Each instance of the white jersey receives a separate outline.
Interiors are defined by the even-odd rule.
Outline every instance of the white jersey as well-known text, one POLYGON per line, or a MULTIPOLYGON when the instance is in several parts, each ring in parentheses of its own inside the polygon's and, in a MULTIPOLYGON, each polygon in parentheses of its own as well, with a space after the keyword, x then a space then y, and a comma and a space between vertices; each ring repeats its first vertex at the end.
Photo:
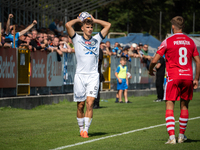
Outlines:
POLYGON ((76 74, 89 74, 98 73, 98 66, 99 50, 100 42, 102 41, 103 37, 100 32, 94 36, 92 36, 90 40, 86 40, 83 36, 81 36, 76 33, 75 34, 72 38, 72 39, 74 46, 76 59, 77 61, 76 74))

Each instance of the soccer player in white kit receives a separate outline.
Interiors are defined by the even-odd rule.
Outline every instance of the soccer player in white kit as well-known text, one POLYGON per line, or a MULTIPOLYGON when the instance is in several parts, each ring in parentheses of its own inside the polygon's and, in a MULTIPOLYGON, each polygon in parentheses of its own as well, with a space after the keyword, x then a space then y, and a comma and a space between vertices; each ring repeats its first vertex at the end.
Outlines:
POLYGON ((76 59, 77 61, 77 66, 75 75, 74 80, 74 101, 77 102, 77 120, 80 130, 80 135, 84 138, 88 138, 88 130, 92 120, 93 114, 93 105, 94 101, 97 96, 99 84, 98 61, 99 51, 99 47, 102 40, 107 35, 109 30, 111 26, 111 23, 102 20, 96 19, 95 19, 91 14, 89 19, 87 18, 82 21, 79 17, 70 21, 66 23, 66 27, 69 35, 72 39, 74 46, 76 59), (103 28, 99 33, 94 36, 91 35, 93 31, 93 24, 95 23, 99 24, 104 27, 103 28), (81 29, 83 32, 83 36, 78 35, 74 30, 72 26, 77 23, 81 23, 82 24, 81 29), (85 100, 86 102, 86 111, 84 115, 85 100), (84 129, 84 125, 85 123, 85 127, 84 129))

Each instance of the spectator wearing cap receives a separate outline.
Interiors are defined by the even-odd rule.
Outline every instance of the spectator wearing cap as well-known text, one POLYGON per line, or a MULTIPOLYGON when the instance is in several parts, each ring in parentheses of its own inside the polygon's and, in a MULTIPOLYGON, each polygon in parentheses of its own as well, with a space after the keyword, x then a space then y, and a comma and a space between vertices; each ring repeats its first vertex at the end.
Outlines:
POLYGON ((138 45, 140 49, 140 51, 143 47, 143 43, 140 42, 138 45))
POLYGON ((128 56, 128 52, 130 48, 128 45, 124 47, 122 52, 121 57, 126 57, 129 62, 131 62, 131 59, 129 55, 128 56))
POLYGON ((130 48, 129 50, 129 54, 128 52, 129 56, 137 58, 137 57, 141 57, 138 50, 137 49, 138 45, 135 43, 133 43, 130 48))

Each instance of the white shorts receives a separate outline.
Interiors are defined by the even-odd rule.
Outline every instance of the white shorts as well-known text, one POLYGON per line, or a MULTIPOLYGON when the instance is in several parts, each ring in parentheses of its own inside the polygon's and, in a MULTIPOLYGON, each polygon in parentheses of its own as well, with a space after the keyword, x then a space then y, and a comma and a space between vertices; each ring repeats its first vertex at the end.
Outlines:
POLYGON ((95 73, 97 74, 75 74, 74 81, 74 101, 77 102, 85 101, 87 97, 88 96, 97 98, 98 91, 99 87, 99 73, 95 73))

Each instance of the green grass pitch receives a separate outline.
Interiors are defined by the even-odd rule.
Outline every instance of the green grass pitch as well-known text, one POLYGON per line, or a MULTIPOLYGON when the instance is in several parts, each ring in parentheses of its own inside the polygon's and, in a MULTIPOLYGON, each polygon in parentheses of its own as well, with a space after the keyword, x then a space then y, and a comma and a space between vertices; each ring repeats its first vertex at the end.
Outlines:
MULTIPOLYGON (((200 149, 200 119, 189 120, 185 135, 186 135, 188 139, 185 143, 173 145, 167 145, 163 144, 168 140, 168 133, 165 125, 148 129, 142 129, 142 128, 159 125, 165 123, 165 102, 152 102, 156 99, 156 95, 151 95, 149 96, 135 97, 133 96, 128 98, 132 103, 127 104, 125 103, 114 103, 115 99, 108 99, 108 102, 102 101, 100 103, 101 109, 95 109, 93 119, 89 131, 89 138, 85 139, 79 136, 79 129, 76 118, 76 103, 65 101, 52 105, 45 105, 29 110, 9 108, 0 108, 0 150, 44 150, 55 149, 64 146, 71 145, 73 146, 65 149, 76 150, 84 150, 88 149, 95 150, 154 150, 158 150, 162 149, 167 150, 189 150, 187 149, 196 150, 200 149), (130 132, 141 128, 142 130, 135 132, 130 132), (88 143, 83 144, 83 142, 91 141, 88 143), (126 132, 128 134, 119 134, 126 132), (78 143, 82 145, 74 145, 78 143)), ((190 102, 189 111, 189 118, 200 117, 200 93, 195 92, 193 100, 190 102)), ((179 102, 176 102, 174 112, 176 121, 178 120, 180 112, 180 107, 179 102)), ((178 136, 179 128, 179 124, 175 123, 175 129, 176 137, 178 136)))

